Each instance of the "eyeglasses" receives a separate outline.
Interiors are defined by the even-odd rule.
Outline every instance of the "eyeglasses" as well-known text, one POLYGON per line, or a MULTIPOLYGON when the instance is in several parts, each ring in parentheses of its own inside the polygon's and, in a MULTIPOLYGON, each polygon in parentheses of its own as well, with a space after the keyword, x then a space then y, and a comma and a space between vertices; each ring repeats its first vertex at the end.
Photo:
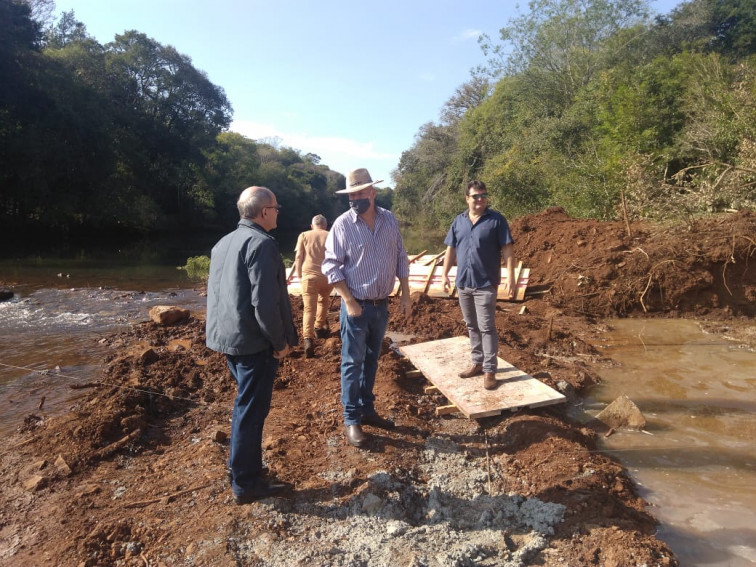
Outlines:
POLYGON ((467 195, 474 200, 480 200, 489 198, 487 193, 481 193, 479 194, 475 194, 467 195))
POLYGON ((264 209, 276 209, 277 212, 280 212, 282 208, 282 205, 278 204, 279 205, 271 206, 266 206, 262 208, 264 209))

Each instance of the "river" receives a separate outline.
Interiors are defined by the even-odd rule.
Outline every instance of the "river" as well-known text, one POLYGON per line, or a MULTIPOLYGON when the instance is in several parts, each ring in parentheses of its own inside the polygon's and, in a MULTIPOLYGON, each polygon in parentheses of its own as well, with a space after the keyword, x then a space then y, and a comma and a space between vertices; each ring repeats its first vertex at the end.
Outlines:
POLYGON ((595 413, 618 396, 627 395, 646 416, 646 432, 621 431, 604 440, 603 449, 614 454, 628 469, 640 488, 640 493, 652 506, 650 512, 661 521, 658 537, 668 543, 684 566, 717 567, 743 567, 756 565, 756 391, 756 354, 735 343, 703 333, 695 321, 674 319, 656 320, 623 319, 607 322, 612 329, 596 346, 620 365, 597 369, 604 382, 591 392, 589 413, 595 413))

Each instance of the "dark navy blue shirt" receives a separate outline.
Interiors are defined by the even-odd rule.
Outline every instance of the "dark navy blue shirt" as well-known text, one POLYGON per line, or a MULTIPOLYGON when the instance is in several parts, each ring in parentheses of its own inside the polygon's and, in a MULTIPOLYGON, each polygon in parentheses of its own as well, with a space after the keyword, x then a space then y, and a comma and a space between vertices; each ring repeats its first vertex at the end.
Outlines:
POLYGON ((491 286, 499 287, 501 279, 501 249, 505 246, 514 243, 505 217, 498 212, 488 208, 473 226, 467 211, 459 214, 454 220, 445 239, 444 244, 456 249, 457 268, 456 277, 456 287, 480 289, 491 286))

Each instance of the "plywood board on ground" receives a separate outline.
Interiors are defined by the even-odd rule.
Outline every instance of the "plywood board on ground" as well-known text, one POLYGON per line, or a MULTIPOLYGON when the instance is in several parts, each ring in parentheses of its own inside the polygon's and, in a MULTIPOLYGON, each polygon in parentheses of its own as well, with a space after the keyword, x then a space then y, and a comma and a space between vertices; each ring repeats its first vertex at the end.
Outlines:
POLYGON ((465 379, 459 378, 458 373, 470 365, 469 337, 455 337, 453 338, 399 347, 400 352, 406 356, 418 370, 466 416, 470 418, 480 418, 499 414, 505 410, 513 410, 524 407, 537 407, 565 402, 565 396, 498 357, 498 368, 496 377, 500 384, 496 390, 484 390, 482 375, 465 379))

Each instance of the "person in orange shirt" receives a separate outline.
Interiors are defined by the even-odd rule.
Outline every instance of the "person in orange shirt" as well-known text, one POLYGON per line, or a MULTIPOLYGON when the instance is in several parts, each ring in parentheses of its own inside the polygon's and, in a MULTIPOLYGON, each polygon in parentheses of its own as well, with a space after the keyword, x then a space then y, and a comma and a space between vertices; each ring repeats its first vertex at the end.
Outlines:
POLYGON ((330 304, 330 295, 334 286, 328 284, 327 278, 321 271, 321 267, 325 254, 325 244, 328 234, 326 218, 322 215, 317 215, 312 219, 311 230, 300 233, 296 246, 295 266, 296 274, 300 279, 304 308, 303 323, 304 350, 306 358, 314 357, 314 338, 326 338, 329 334, 327 315, 330 304))

